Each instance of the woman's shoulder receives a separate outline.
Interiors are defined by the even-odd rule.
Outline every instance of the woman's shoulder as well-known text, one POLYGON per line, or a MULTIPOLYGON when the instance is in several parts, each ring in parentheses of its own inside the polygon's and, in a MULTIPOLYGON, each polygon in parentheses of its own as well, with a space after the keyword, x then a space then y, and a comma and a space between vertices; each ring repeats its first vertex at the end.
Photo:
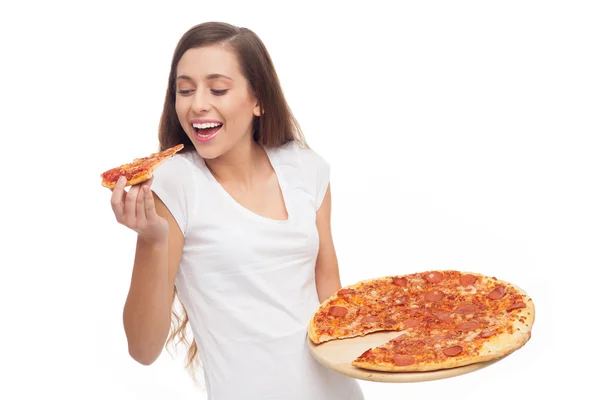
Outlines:
POLYGON ((313 149, 295 140, 292 140, 277 148, 277 152, 280 158, 287 160, 292 160, 297 161, 299 166, 302 168, 309 167, 307 168, 316 167, 324 167, 328 165, 328 163, 323 156, 313 149))
POLYGON ((193 150, 183 151, 185 152, 180 152, 174 155, 170 160, 173 160, 174 163, 178 163, 178 165, 189 165, 196 164, 196 159, 198 155, 194 148, 193 150))
POLYGON ((184 152, 180 152, 174 155, 168 159, 164 161, 158 169, 168 170, 172 172, 179 173, 188 173, 199 166, 197 152, 194 150, 184 152))
POLYGON ((155 181, 159 180, 163 180, 173 184, 188 183, 191 181, 196 181, 195 176, 197 173, 201 171, 201 164, 198 159, 196 151, 179 152, 166 160, 154 170, 155 181))

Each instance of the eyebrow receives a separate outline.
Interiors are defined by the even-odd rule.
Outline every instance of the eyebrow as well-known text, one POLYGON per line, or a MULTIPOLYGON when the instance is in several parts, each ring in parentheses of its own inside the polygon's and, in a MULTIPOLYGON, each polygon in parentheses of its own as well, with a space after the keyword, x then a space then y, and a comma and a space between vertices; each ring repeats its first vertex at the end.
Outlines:
MULTIPOLYGON (((234 80, 228 76, 222 74, 214 73, 215 74, 210 74, 205 77, 206 80, 212 80, 216 79, 223 78, 230 80, 234 80)), ((194 80, 190 77, 186 75, 180 75, 175 79, 179 80, 180 79, 193 81, 194 80)))

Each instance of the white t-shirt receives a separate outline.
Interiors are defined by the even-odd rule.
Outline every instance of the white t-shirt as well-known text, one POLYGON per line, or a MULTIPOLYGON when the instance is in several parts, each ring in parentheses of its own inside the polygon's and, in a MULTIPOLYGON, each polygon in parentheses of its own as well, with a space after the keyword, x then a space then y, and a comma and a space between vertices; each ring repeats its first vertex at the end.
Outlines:
POLYGON ((324 197, 329 181, 329 166, 316 152, 301 147, 294 141, 281 147, 266 150, 279 181, 288 213, 288 220, 281 221, 259 216, 236 202, 215 179, 197 152, 179 153, 167 161, 155 171, 152 189, 169 209, 185 236, 184 248, 176 281, 179 297, 186 308, 203 366, 208 399, 215 400, 358 400, 364 397, 357 381, 322 366, 309 354, 306 338, 309 321, 319 305, 315 282, 315 264, 319 246, 316 213, 324 197))

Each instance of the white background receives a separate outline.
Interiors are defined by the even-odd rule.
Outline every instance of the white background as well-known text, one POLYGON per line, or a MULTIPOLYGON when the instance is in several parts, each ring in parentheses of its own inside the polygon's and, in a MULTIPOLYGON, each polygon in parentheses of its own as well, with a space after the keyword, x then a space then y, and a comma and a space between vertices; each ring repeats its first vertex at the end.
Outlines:
POLYGON ((1 354, 0 398, 137 399, 205 399, 202 388, 194 386, 183 367, 183 348, 173 360, 165 351, 156 363, 146 368, 129 358, 121 318, 134 256, 135 235, 115 222, 109 203, 110 192, 100 186, 100 172, 154 151, 171 56, 179 37, 192 25, 213 19, 252 28, 262 39, 271 53, 287 98, 312 147, 331 163, 334 235, 344 286, 365 278, 433 269, 461 269, 493 275, 523 287, 536 302, 537 316, 530 342, 506 359, 480 371, 450 379, 416 384, 385 384, 360 381, 366 398, 528 399, 554 395, 590 398, 596 389, 598 305, 598 268, 600 264, 599 114, 600 108, 600 15, 596 1, 510 1, 376 2, 264 2, 198 1, 142 2, 38 2, 20 2, 17 10, 3 3, 0 10, 1 62, 2 205, 1 354))

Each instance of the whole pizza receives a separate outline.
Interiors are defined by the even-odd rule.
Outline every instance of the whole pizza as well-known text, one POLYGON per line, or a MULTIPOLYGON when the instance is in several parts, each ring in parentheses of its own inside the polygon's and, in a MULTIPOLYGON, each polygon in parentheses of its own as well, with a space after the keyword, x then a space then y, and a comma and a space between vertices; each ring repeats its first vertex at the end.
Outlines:
POLYGON ((353 366, 371 370, 396 372, 413 371, 430 371, 456 367, 501 358, 520 348, 530 339, 535 312, 533 301, 525 292, 514 284, 484 275, 450 270, 442 270, 370 279, 341 289, 320 305, 309 324, 309 338, 316 345, 327 341, 362 336, 379 331, 398 331, 398 336, 379 347, 365 349, 364 353, 356 355, 353 366))

